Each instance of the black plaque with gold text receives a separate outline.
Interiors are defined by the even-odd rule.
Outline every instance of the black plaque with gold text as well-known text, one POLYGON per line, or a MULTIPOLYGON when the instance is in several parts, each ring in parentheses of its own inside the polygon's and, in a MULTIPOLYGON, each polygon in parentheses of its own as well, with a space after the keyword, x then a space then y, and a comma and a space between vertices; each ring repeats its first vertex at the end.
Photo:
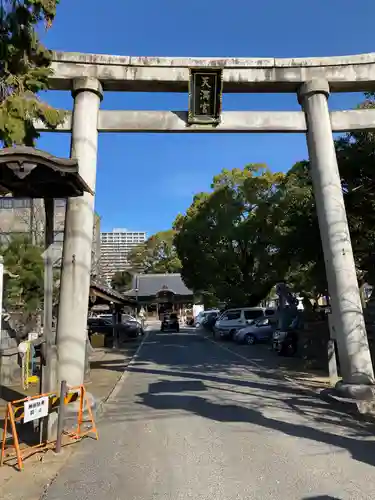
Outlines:
POLYGON ((222 101, 222 68, 216 68, 214 69, 190 69, 189 92, 189 101, 188 124, 216 124, 220 123, 220 117, 222 101))

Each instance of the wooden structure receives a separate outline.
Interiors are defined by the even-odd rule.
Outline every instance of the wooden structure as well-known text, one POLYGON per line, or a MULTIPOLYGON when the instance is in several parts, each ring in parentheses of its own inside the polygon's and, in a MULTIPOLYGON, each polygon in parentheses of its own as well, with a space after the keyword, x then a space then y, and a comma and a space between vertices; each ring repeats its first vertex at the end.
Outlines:
POLYGON ((90 284, 89 307, 89 311, 92 312, 96 310, 101 312, 106 311, 113 313, 121 313, 124 309, 133 310, 136 308, 136 301, 135 297, 124 295, 92 278, 90 284))
POLYGON ((169 274, 139 274, 134 276, 133 281, 133 289, 125 293, 125 295, 134 299, 138 309, 144 308, 148 316, 154 316, 158 317, 166 311, 174 311, 181 315, 183 310, 192 307, 194 297, 193 292, 186 287, 179 273, 173 273, 169 274))

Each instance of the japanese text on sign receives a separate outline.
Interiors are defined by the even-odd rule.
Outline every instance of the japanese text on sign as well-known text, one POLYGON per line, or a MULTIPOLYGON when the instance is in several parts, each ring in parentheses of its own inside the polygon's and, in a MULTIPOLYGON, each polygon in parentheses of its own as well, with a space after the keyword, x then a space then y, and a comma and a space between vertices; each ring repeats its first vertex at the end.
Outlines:
POLYGON ((49 401, 48 395, 47 397, 42 397, 29 400, 24 402, 24 423, 25 423, 45 417, 48 415, 49 401))
POLYGON ((222 81, 221 77, 222 73, 220 69, 209 71, 191 70, 190 77, 190 91, 189 114, 189 122, 206 123, 218 123, 220 118, 221 104, 222 81))

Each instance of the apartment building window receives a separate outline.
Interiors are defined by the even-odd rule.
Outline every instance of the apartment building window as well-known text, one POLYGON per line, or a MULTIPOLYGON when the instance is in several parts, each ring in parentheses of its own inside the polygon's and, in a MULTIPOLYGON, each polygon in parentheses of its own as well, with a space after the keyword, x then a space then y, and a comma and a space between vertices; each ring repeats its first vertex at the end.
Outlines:
POLYGON ((17 209, 30 208, 31 206, 31 199, 27 198, 22 198, 4 197, 0 197, 0 209, 17 209))

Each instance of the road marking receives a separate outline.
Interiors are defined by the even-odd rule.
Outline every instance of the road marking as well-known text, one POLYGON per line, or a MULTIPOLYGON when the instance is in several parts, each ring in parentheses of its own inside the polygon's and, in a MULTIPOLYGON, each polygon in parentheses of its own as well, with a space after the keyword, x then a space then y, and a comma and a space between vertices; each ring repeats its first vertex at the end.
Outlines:
POLYGON ((205 336, 203 337, 207 340, 208 340, 216 345, 220 348, 224 350, 233 354, 239 358, 244 360, 251 364, 260 369, 265 370, 265 368, 258 363, 240 354, 225 346, 224 346, 215 340, 209 337, 205 336))

